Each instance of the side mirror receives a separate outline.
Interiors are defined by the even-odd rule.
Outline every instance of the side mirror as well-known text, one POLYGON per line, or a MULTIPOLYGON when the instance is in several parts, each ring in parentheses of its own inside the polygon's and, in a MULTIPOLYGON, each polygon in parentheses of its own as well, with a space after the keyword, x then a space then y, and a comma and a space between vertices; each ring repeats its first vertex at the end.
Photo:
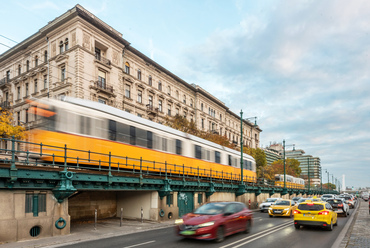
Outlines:
POLYGON ((224 216, 229 216, 233 214, 232 212, 227 212, 222 215, 224 216))

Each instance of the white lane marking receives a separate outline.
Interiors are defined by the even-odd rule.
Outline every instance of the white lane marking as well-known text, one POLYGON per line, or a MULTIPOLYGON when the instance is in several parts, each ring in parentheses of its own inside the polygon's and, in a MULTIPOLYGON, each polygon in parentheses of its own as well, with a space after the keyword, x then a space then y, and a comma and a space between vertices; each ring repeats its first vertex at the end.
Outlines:
POLYGON ((270 234, 280 230, 288 227, 288 225, 281 227, 269 232, 255 238, 247 241, 236 246, 233 246, 233 248, 237 248, 241 246, 249 243, 253 241, 268 235, 270 235, 270 234))
POLYGON ((138 244, 124 247, 122 248, 128 248, 135 247, 147 244, 155 242, 155 240, 151 240, 153 241, 150 241, 138 244))
MULTIPOLYGON (((260 232, 247 237, 236 241, 234 242, 221 247, 219 248, 225 248, 231 246, 235 244, 243 241, 247 239, 249 239, 267 232, 267 234, 266 235, 271 233, 275 231, 272 230, 278 228, 283 228, 287 227, 293 223, 289 221, 284 223, 276 227, 277 226, 272 227, 260 232)), ((254 239, 258 239, 260 237, 258 237, 254 239)))

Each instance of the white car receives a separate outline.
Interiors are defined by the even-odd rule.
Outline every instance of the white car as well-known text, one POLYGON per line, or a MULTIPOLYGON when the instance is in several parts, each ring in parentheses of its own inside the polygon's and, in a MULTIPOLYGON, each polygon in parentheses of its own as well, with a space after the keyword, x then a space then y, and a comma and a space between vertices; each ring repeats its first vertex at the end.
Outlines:
POLYGON ((272 205, 278 200, 283 199, 281 198, 267 198, 265 202, 261 203, 259 206, 261 212, 267 212, 270 206, 272 205))

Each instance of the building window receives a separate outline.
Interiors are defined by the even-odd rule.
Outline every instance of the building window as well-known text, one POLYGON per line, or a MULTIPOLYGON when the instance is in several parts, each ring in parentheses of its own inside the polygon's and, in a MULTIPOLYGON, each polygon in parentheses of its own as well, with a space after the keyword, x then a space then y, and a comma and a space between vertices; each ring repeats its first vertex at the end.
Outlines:
POLYGON ((101 50, 99 48, 95 47, 95 59, 100 60, 101 60, 101 50))
POLYGON ((26 63, 26 70, 28 73, 29 69, 29 60, 27 60, 26 63))
POLYGON ((33 193, 26 193, 25 204, 25 213, 32 213, 33 207, 33 193))
POLYGON ((45 49, 44 54, 44 61, 46 64, 48 57, 48 53, 45 49))
POLYGON ((21 87, 17 87, 17 100, 20 100, 21 95, 20 88, 21 87))
POLYGON ((140 103, 142 103, 142 91, 140 90, 138 90, 138 97, 137 101, 140 103))
POLYGON ((158 105, 158 109, 161 113, 162 111, 162 100, 159 100, 158 105))
POLYGON ((27 82, 25 86, 26 88, 26 92, 25 90, 26 98, 28 96, 29 92, 29 85, 27 82))
POLYGON ((168 86, 167 93, 169 95, 171 95, 171 88, 172 87, 168 86))
POLYGON ((64 53, 63 52, 63 41, 60 41, 60 45, 59 46, 60 50, 60 54, 64 53))
POLYGON ((220 121, 222 121, 222 115, 220 113, 220 121))
POLYGON ((35 67, 39 66, 38 65, 38 56, 36 56, 35 59, 35 67))
POLYGON ((17 124, 18 126, 22 123, 20 121, 21 113, 22 112, 18 112, 17 115, 17 124))
POLYGON ((68 38, 66 38, 64 43, 65 47, 65 51, 67 51, 69 48, 69 43, 68 38))
POLYGON ((168 115, 171 116, 171 105, 168 105, 168 115))
POLYGON ((154 106, 153 105, 153 96, 149 95, 149 102, 148 102, 150 107, 154 106))
POLYGON ((35 79, 34 82, 34 93, 38 92, 37 91, 37 79, 35 79))
POLYGON ((47 87, 47 75, 44 75, 44 89, 48 88, 47 87))
POLYGON ((21 65, 19 65, 18 68, 18 75, 21 75, 21 65))
POLYGON ((162 84, 159 80, 158 85, 158 90, 161 91, 162 91, 162 84))
POLYGON ((176 108, 176 115, 179 115, 179 110, 180 109, 176 108))
POLYGON ((6 80, 9 81, 10 79, 10 70, 6 71, 6 80))
POLYGON ((98 102, 104 104, 106 104, 106 100, 101 98, 98 98, 98 102))
POLYGON ((33 216, 38 216, 38 213, 41 212, 46 212, 46 193, 35 194, 32 192, 28 192, 26 193, 25 202, 25 213, 33 213, 33 216))
POLYGON ((191 99, 190 102, 190 107, 193 107, 193 99, 191 99))
POLYGON ((176 89, 176 99, 179 99, 179 93, 176 89))
POLYGON ((26 111, 26 118, 25 123, 28 123, 29 121, 29 113, 27 108, 26 111))
POLYGON ((152 86, 152 77, 150 75, 148 81, 149 86, 152 86))
POLYGON ((138 80, 141 80, 141 72, 140 68, 137 72, 137 76, 138 80))
POLYGON ((201 111, 203 111, 203 103, 201 103, 201 111))
POLYGON ((186 104, 186 95, 184 95, 183 98, 183 103, 186 104))
POLYGON ((66 74, 65 76, 65 67, 62 67, 61 70, 61 82, 64 82, 65 78, 66 74))
POLYGON ((201 126, 203 130, 204 128, 204 119, 201 119, 201 126))
POLYGON ((126 74, 130 74, 130 65, 127 61, 125 64, 125 72, 126 74))
POLYGON ((131 98, 130 85, 126 84, 125 87, 125 97, 127 98, 131 98))
POLYGON ((142 117, 142 115, 138 113, 137 114, 138 117, 142 117))
POLYGON ((106 73, 100 70, 98 72, 98 87, 105 89, 106 87, 106 73))

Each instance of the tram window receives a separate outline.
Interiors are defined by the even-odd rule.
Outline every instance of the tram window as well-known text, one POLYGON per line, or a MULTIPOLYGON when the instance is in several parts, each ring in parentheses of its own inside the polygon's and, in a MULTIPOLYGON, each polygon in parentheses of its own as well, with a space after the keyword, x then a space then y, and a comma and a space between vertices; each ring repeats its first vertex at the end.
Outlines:
POLYGON ((128 125, 121 123, 117 123, 117 141, 118 141, 126 143, 130 143, 130 127, 128 125))
POLYGON ((201 146, 196 145, 194 146, 195 148, 195 158, 200 159, 202 158, 202 150, 201 146))
POLYGON ((147 148, 152 149, 153 147, 153 133, 151 131, 147 131, 147 148))
POLYGON ((162 138, 162 149, 163 151, 167 151, 167 139, 166 138, 162 138))
MULTIPOLYGON (((56 114, 49 117, 45 117, 45 129, 49 131, 55 131, 56 129, 56 115, 57 117, 56 109, 53 107, 51 107, 50 111, 55 112, 56 114)), ((35 110, 36 112, 37 113, 37 109, 35 110)), ((36 117, 37 119, 37 114, 36 115, 35 119, 36 117)))
POLYGON ((221 161, 220 152, 216 151, 215 152, 215 162, 217 163, 221 163, 221 161))
POLYGON ((132 145, 136 145, 136 128, 134 126, 130 126, 130 144, 132 145))
POLYGON ((147 131, 144 130, 139 128, 136 128, 136 145, 143 147, 147 147, 147 131))
POLYGON ((91 122, 90 118, 85 116, 80 116, 80 133, 83 134, 89 135, 91 134, 90 130, 91 130, 90 126, 91 122))
POLYGON ((232 166, 232 159, 231 155, 228 155, 228 165, 232 166))
POLYGON ((205 153, 206 157, 205 159, 209 161, 210 161, 210 151, 208 150, 207 149, 205 153))
POLYGON ((182 153, 182 141, 177 139, 176 140, 176 154, 181 155, 182 153))
POLYGON ((114 140, 115 142, 117 135, 117 128, 116 121, 112 120, 109 120, 109 138, 110 140, 114 140))

